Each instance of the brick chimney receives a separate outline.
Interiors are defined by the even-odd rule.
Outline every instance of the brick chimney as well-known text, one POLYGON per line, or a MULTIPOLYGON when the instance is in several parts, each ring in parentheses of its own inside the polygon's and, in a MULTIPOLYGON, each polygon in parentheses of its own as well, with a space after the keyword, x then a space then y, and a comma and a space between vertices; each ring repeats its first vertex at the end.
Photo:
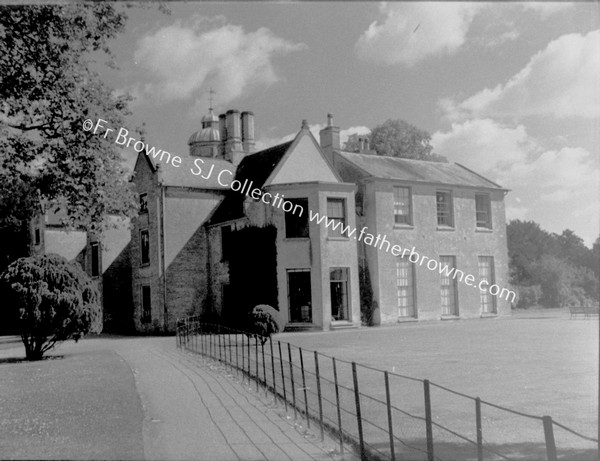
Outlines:
POLYGON ((336 150, 340 150, 340 128, 333 125, 333 116, 330 112, 327 116, 327 126, 320 131, 320 146, 324 153, 327 157, 329 161, 333 163, 333 152, 336 150))

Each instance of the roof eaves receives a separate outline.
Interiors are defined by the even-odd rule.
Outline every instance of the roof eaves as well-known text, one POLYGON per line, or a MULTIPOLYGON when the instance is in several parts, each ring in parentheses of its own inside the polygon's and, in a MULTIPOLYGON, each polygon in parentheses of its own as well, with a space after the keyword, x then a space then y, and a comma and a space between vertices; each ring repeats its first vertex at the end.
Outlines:
POLYGON ((459 163, 454 164, 462 168, 471 173, 495 186, 500 189, 505 190, 509 190, 492 181, 478 173, 470 169, 459 163))

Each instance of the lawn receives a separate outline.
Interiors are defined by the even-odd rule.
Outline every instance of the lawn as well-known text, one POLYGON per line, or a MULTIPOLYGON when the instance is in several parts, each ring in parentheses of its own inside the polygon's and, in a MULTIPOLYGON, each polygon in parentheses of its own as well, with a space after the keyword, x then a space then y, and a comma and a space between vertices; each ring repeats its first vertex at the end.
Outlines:
MULTIPOLYGON (((301 347, 307 351, 316 350, 327 355, 416 378, 425 378, 444 387, 502 406, 536 416, 549 415, 556 421, 590 437, 598 438, 598 320, 569 320, 568 315, 561 311, 550 313, 525 312, 510 318, 400 324, 391 326, 321 333, 287 333, 277 335, 276 339, 301 347)), ((541 421, 513 415, 484 405, 482 409, 483 438, 485 447, 515 459, 543 459, 545 454, 543 425, 541 421)), ((472 401, 432 386, 431 402, 434 421, 471 439, 475 439, 475 407, 472 401)), ((358 381, 361 392, 373 398, 362 398, 363 416, 383 428, 388 428, 385 407, 376 400, 385 400, 385 389, 382 373, 358 367, 358 381)), ((393 405, 413 415, 424 416, 423 383, 390 377, 390 392, 393 405)), ((555 435, 559 456, 564 459, 592 459, 594 444, 580 439, 555 426, 555 435)), ((434 428, 437 454, 447 453, 448 459, 466 459, 474 455, 474 448, 446 431, 434 428)), ((412 440, 417 444, 424 444, 424 423, 395 410, 393 415, 395 432, 403 441, 412 440)), ((386 451, 385 432, 367 423, 364 428, 365 434, 373 436, 373 445, 386 451)), ((338 369, 339 380, 352 388, 352 377, 349 364, 339 363, 338 369)), ((330 361, 323 359, 320 368, 325 377, 332 377, 330 361)), ((341 391, 349 409, 355 404, 349 391, 341 391)), ((305 365, 307 373, 314 370, 312 355, 305 365)), ((409 455, 419 459, 418 452, 401 445, 409 455)), ((346 414, 345 419, 355 426, 353 418, 346 414)), ((495 459, 489 452, 486 459, 495 459)))
MULTIPOLYGON (((475 396, 481 398, 481 423, 485 459, 546 460, 545 434, 541 417, 546 416, 588 437, 598 438, 598 320, 570 320, 567 312, 556 310, 543 312, 524 312, 509 318, 432 322, 415 322, 389 326, 326 332, 282 333, 274 337, 274 353, 271 360, 270 345, 266 343, 264 364, 261 347, 243 336, 216 335, 192 338, 188 345, 198 351, 207 351, 256 375, 283 396, 285 384, 286 400, 296 402, 298 417, 307 409, 314 418, 319 416, 318 391, 314 350, 319 351, 319 370, 324 420, 333 430, 338 430, 340 417, 345 436, 358 439, 358 428, 351 361, 356 362, 364 438, 369 451, 388 457, 390 450, 385 384, 383 370, 389 371, 389 389, 395 453, 400 460, 426 459, 424 379, 430 380, 434 449, 437 460, 477 460, 475 396), (337 412, 333 360, 335 356, 340 408, 339 418, 337 412), (518 415, 493 407, 487 402, 526 414, 518 415), (464 394, 457 395, 439 386, 464 394)), ((598 460, 597 444, 580 438, 553 424, 559 460, 598 460)))
POLYGON ((50 352, 45 360, 29 362, 23 360, 25 350, 16 337, 0 337, 0 459, 142 459, 144 455, 142 439, 142 408, 136 389, 132 371, 115 352, 94 342, 83 341, 77 344, 69 342, 57 350, 50 352))

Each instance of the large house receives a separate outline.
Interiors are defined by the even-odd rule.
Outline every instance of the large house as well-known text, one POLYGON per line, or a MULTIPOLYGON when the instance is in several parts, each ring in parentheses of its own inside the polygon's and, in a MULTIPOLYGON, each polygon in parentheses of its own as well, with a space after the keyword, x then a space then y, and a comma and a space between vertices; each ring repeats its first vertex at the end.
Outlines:
POLYGON ((376 156, 365 147, 359 154, 341 151, 339 129, 330 117, 317 142, 304 120, 295 139, 255 153, 254 114, 231 110, 217 117, 211 110, 202 120, 202 127, 189 138, 189 155, 182 159, 182 168, 176 168, 154 152, 139 152, 132 179, 140 199, 140 214, 131 226, 105 238, 102 244, 83 237, 79 257, 86 246, 85 266, 97 278, 103 292, 105 316, 119 324, 131 323, 137 331, 172 331, 178 319, 194 313, 229 323, 257 303, 271 304, 280 311, 288 329, 331 329, 357 326, 366 319, 374 324, 425 319, 452 319, 503 315, 510 312, 509 301, 462 282, 461 278, 436 269, 444 265, 492 285, 508 287, 508 263, 503 188, 461 165, 376 156), (104 248, 113 248, 106 266, 103 262, 104 248), (367 236, 378 236, 378 246, 370 243, 367 236), (423 255, 436 264, 424 264, 423 255))

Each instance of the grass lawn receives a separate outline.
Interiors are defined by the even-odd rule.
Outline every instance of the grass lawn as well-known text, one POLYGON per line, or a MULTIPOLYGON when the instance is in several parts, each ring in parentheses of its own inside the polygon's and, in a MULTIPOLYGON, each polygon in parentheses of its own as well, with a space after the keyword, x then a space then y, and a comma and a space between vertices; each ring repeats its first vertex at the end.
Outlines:
MULTIPOLYGON (((324 354, 417 378, 425 378, 456 391, 525 413, 540 416, 549 415, 556 421, 590 437, 598 438, 598 320, 570 320, 562 310, 549 313, 524 312, 511 318, 414 323, 322 333, 283 333, 274 338, 291 343, 308 351, 316 350, 324 354)), ((482 411, 484 446, 514 459, 545 459, 544 433, 541 421, 515 416, 484 405, 482 411)), ((434 422, 475 440, 475 407, 472 401, 432 386, 431 401, 434 422)), ((382 373, 358 367, 358 379, 361 392, 369 397, 362 398, 363 416, 387 430, 387 416, 384 405, 377 401, 386 399, 382 373)), ((423 383, 392 377, 390 383, 392 405, 417 416, 424 416, 423 383)), ((597 459, 596 444, 584 441, 555 426, 554 432, 560 459, 597 459)), ((443 459, 471 459, 475 456, 474 447, 441 429, 434 428, 435 451, 443 459)), ((419 420, 394 411, 394 432, 404 441, 412 440, 417 444, 424 443, 424 424, 419 420)), ((367 423, 363 429, 375 447, 385 451, 389 446, 383 431, 367 423)), ((351 368, 348 364, 338 363, 339 381, 352 388, 351 368)), ((321 374, 332 380, 331 362, 323 358, 320 364, 321 374)), ((314 368, 312 355, 305 354, 305 367, 310 385, 314 368)), ((345 428, 356 433, 356 419, 344 413, 345 428)), ((342 398, 349 409, 354 409, 353 395, 342 389, 342 398)), ((417 451, 401 446, 397 450, 405 449, 405 456, 419 458, 417 451)), ((331 423, 337 422, 331 405, 331 423)), ((486 459, 495 459, 491 453, 486 453, 486 459)), ((331 392, 329 398, 336 399, 331 392)))
POLYGON ((15 338, 4 337, 0 342, 0 459, 142 459, 144 455, 142 439, 142 425, 143 415, 132 372, 126 363, 113 351, 95 346, 89 347, 84 340, 76 345, 69 341, 43 361, 28 362, 21 360, 25 354, 24 347, 15 342, 15 338))

